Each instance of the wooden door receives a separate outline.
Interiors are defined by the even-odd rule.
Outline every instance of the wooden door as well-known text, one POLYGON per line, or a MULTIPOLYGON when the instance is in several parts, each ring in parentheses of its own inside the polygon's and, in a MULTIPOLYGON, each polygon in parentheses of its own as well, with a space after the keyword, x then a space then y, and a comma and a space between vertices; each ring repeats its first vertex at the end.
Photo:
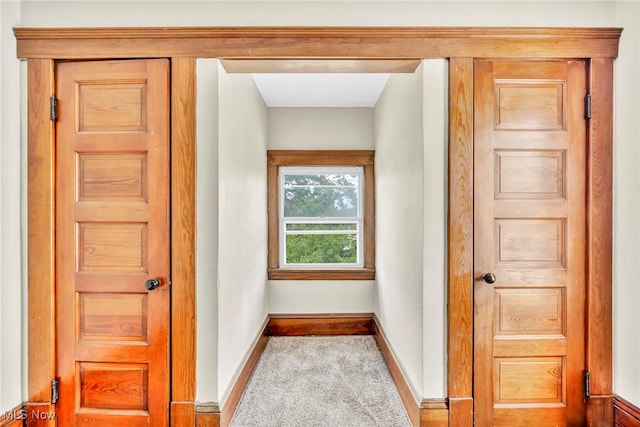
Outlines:
POLYGON ((584 106, 586 82, 586 65, 580 61, 478 61, 474 65, 474 425, 483 426, 584 426, 583 373, 585 366, 585 219, 586 145, 584 106))
POLYGON ((56 247, 56 373, 59 378, 58 426, 166 426, 168 422, 169 387, 169 285, 170 263, 169 226, 169 65, 167 60, 71 62, 58 64, 56 89, 59 115, 56 131, 57 176, 56 217, 57 238, 56 247), (159 279, 159 288, 147 290, 147 279, 159 279))

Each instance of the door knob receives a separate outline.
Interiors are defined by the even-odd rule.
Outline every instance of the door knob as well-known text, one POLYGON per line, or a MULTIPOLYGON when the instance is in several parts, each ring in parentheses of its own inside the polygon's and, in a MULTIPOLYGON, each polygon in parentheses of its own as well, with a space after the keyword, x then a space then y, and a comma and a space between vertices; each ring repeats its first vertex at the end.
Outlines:
POLYGON ((151 291, 159 287, 161 283, 159 279, 155 278, 151 278, 146 281, 145 286, 148 291, 151 291))
POLYGON ((495 274, 489 272, 482 275, 481 278, 482 281, 488 284, 492 284, 496 282, 496 278, 495 274))

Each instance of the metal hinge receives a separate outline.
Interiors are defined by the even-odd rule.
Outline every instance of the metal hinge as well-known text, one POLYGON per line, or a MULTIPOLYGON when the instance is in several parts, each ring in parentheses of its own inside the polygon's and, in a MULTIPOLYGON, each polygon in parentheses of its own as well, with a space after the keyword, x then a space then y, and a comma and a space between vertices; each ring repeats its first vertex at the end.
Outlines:
POLYGON ((583 373, 583 381, 584 395, 586 399, 590 399, 590 375, 589 371, 585 370, 583 373))
POLYGON ((590 119, 592 116, 592 99, 591 94, 586 94, 585 99, 585 118, 590 119))
POLYGON ((51 96, 50 99, 50 120, 56 122, 58 119, 58 102, 55 96, 51 96))
POLYGON ((51 382, 51 404, 56 404, 59 398, 59 382, 57 378, 54 378, 51 382))

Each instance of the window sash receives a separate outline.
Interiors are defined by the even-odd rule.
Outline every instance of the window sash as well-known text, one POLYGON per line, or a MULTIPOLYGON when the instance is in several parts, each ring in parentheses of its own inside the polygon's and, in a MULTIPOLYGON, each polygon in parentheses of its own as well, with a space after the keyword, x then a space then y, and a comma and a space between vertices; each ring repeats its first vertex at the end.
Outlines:
POLYGON ((318 167, 280 167, 278 172, 279 176, 278 182, 279 204, 279 256, 281 268, 299 268, 320 269, 343 268, 356 268, 363 267, 363 251, 364 247, 363 228, 364 171, 362 167, 318 167), (285 177, 289 175, 357 175, 357 185, 353 186, 345 185, 334 186, 330 185, 298 185, 294 187, 312 187, 325 188, 356 187, 357 191, 356 216, 306 217, 284 216, 285 192, 285 177), (322 263, 291 263, 287 261, 287 236, 295 235, 356 235, 356 262, 322 263), (287 227, 294 224, 323 225, 354 224, 356 229, 341 230, 333 229, 323 230, 319 229, 311 230, 298 229, 292 230, 287 227))

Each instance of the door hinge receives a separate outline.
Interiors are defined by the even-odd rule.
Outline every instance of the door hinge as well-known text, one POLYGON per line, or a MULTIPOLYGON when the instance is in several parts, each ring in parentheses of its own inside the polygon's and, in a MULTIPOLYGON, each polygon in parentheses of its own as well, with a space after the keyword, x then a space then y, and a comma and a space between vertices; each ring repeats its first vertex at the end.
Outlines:
POLYGON ((583 373, 583 382, 584 395, 586 399, 590 399, 590 375, 589 371, 585 370, 583 373))
POLYGON ((592 99, 591 94, 586 94, 585 99, 585 118, 590 119, 592 116, 592 99))
POLYGON ((50 100, 50 120, 56 122, 58 119, 58 102, 56 97, 51 95, 50 100))
POLYGON ((51 404, 56 404, 59 398, 59 380, 55 377, 51 382, 51 404))

